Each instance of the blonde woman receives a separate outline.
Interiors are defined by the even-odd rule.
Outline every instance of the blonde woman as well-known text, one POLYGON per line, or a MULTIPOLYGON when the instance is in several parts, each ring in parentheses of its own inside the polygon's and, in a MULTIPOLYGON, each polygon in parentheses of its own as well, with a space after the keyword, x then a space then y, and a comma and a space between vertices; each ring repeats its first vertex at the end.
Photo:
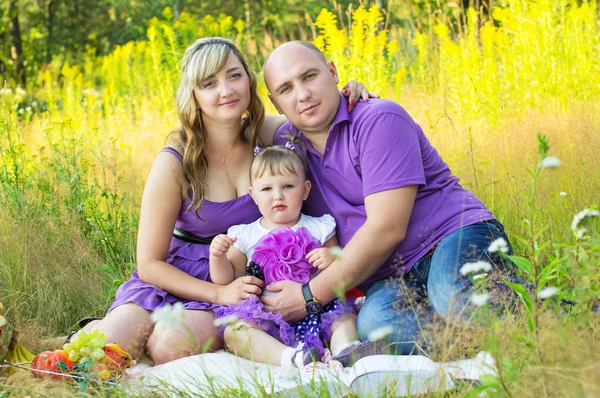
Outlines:
MULTIPOLYGON (((150 171, 143 194, 137 245, 137 268, 131 279, 119 287, 115 300, 104 319, 90 323, 83 329, 97 328, 107 333, 109 342, 117 343, 137 358, 146 350, 155 363, 162 363, 197 353, 222 348, 223 342, 218 330, 213 323, 213 310, 219 306, 237 304, 251 294, 260 294, 263 281, 251 276, 245 276, 225 285, 212 284, 209 273, 209 246, 213 237, 226 231, 233 225, 250 223, 260 217, 257 206, 247 193, 250 185, 249 171, 255 145, 271 145, 274 133, 286 121, 283 117, 264 116, 264 107, 256 92, 257 80, 240 52, 231 41, 221 38, 204 38, 198 40, 186 50, 182 60, 180 85, 177 92, 177 108, 181 126, 171 134, 172 142, 159 153, 150 171), (152 312, 166 305, 178 302, 183 304, 182 321, 165 328, 166 320, 154 324, 151 319, 152 312)), ((342 93, 350 95, 350 101, 355 104, 360 96, 367 100, 369 95, 362 85, 350 81, 342 93)))

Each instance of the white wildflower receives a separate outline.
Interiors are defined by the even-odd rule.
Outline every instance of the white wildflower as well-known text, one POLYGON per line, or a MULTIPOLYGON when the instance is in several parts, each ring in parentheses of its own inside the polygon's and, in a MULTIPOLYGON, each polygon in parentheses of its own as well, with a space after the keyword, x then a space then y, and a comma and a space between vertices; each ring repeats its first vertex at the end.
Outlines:
POLYGON ((488 252, 493 253, 500 251, 502 253, 508 253, 509 250, 508 243, 504 238, 500 237, 493 241, 488 248, 488 252))
POLYGON ((486 277, 487 277, 488 274, 487 273, 484 273, 476 275, 473 277, 473 280, 477 280, 482 279, 486 277))
POLYGON ((88 89, 83 90, 83 94, 91 96, 98 97, 102 96, 102 93, 95 89, 91 88, 86 88, 88 89))
POLYGON ((466 275, 470 273, 477 273, 480 271, 487 272, 491 270, 491 266, 488 262, 480 260, 474 263, 466 263, 461 267, 460 271, 461 275, 465 276, 466 275))
POLYGON ((4 89, 0 89, 0 97, 3 96, 7 96, 12 95, 12 89, 8 88, 2 88, 4 89))
POLYGON ((15 96, 22 97, 26 95, 26 91, 19 87, 17 87, 15 91, 15 96))
POLYGON ((26 107, 25 110, 26 112, 31 113, 32 112, 32 108, 30 107, 26 107))
POLYGON ((329 251, 333 256, 337 258, 341 258, 342 257, 342 253, 343 251, 341 247, 337 246, 329 249, 329 251))
POLYGON ((554 287, 547 287, 538 292, 537 297, 540 299, 546 299, 551 297, 554 296, 559 293, 559 289, 558 289, 554 287))
POLYGON ((579 224, 585 219, 589 217, 598 217, 600 214, 598 210, 585 209, 575 215, 573 219, 571 228, 576 231, 579 227, 579 224))
POLYGON ((385 326, 374 330, 369 333, 368 338, 369 341, 375 342, 383 339, 390 335, 393 331, 392 327, 390 326, 385 326))
POLYGON ((561 163, 559 159, 557 157, 551 156, 547 156, 542 160, 540 164, 540 168, 555 168, 559 167, 561 163))
POLYGON ((471 301, 474 305, 478 306, 482 306, 486 304, 489 300, 490 297, 489 293, 482 293, 480 294, 473 294, 471 297, 471 301))
POLYGON ((213 323, 216 327, 219 327, 235 323, 239 318, 236 314, 231 314, 231 315, 219 318, 214 320, 213 323))
POLYGON ((560 196, 567 196, 567 192, 562 191, 561 193, 560 191, 560 196))
POLYGON ((151 315, 151 320, 155 323, 160 323, 164 325, 176 326, 183 322, 184 316, 184 310, 182 302, 176 302, 174 305, 168 304, 155 310, 151 315))

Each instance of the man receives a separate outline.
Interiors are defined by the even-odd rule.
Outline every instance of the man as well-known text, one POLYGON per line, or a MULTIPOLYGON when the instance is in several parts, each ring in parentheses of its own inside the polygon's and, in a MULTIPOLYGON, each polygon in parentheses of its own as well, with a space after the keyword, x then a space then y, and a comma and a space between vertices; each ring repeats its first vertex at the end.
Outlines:
POLYGON ((482 260, 500 264, 499 257, 486 252, 490 243, 500 237, 506 239, 502 226, 480 200, 461 186, 418 126, 403 108, 391 101, 375 100, 357 103, 352 113, 348 113, 348 103, 337 91, 338 75, 334 64, 309 42, 290 42, 282 45, 273 52, 265 64, 265 79, 273 105, 290 120, 276 133, 275 144, 286 144, 285 136, 291 134, 299 137, 306 146, 306 160, 313 189, 305 207, 307 213, 313 215, 331 214, 336 219, 339 240, 343 250, 340 258, 304 286, 288 280, 268 287, 279 295, 264 296, 265 308, 282 314, 286 320, 295 321, 317 310, 343 292, 355 287, 366 293, 366 301, 358 315, 359 334, 363 341, 376 330, 391 330, 390 339, 399 354, 408 354, 426 346, 422 332, 429 328, 437 315, 449 320, 468 317, 475 306, 468 305, 472 290, 471 279, 458 273, 462 265, 482 260))

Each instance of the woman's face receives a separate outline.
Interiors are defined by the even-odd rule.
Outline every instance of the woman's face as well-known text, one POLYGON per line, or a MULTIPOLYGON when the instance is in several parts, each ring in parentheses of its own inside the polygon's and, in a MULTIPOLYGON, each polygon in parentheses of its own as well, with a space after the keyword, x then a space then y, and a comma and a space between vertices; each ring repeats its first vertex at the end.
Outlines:
POLYGON ((249 77, 237 56, 231 54, 222 69, 214 75, 199 83, 194 89, 194 96, 196 104, 202 113, 202 117, 203 123, 207 124, 219 123, 234 120, 239 120, 248 107, 250 102, 250 88, 249 77))

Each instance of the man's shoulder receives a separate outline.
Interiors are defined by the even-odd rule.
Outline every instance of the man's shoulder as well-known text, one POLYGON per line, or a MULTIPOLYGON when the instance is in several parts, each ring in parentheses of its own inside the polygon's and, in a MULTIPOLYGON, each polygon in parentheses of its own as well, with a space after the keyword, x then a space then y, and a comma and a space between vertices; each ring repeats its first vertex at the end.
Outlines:
POLYGON ((378 115, 387 114, 395 114, 403 118, 409 117, 408 113, 401 105, 394 101, 385 99, 371 99, 368 101, 360 101, 355 108, 357 118, 371 118, 378 115))

